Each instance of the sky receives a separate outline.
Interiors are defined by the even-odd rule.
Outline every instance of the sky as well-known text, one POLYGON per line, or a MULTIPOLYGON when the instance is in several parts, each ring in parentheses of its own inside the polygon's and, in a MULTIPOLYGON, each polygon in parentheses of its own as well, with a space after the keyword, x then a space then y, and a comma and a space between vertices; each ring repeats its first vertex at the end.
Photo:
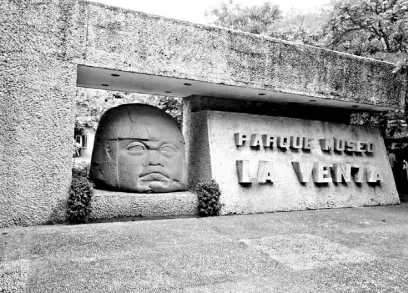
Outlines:
MULTIPOLYGON (((219 7, 221 3, 227 1, 219 0, 94 0, 92 1, 114 6, 116 6, 162 16, 170 18, 185 20, 197 23, 207 24, 209 20, 204 17, 206 11, 212 8, 219 7)), ((279 5, 284 13, 289 11, 293 8, 302 11, 308 11, 316 9, 326 4, 330 3, 330 0, 270 0, 269 3, 279 5)), ((243 6, 261 5, 267 1, 263 0, 234 0, 234 2, 243 6)))

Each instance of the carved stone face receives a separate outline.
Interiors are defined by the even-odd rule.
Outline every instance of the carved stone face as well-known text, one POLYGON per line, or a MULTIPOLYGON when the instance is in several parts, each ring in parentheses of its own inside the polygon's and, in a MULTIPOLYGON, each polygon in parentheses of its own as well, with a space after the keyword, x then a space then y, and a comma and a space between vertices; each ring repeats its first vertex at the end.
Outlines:
POLYGON ((91 165, 91 176, 94 180, 98 188, 120 191, 137 192, 169 192, 187 190, 186 166, 184 152, 184 139, 178 126, 171 116, 155 107, 142 104, 127 104, 108 110, 102 117, 96 133, 95 142, 91 165))

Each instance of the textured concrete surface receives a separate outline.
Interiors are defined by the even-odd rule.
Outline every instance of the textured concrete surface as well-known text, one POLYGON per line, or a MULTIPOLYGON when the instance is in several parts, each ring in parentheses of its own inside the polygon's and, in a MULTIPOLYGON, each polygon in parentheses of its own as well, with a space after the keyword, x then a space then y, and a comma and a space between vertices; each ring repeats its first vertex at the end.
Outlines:
POLYGON ((294 292, 298 293, 319 292, 387 292, 408 292, 408 266, 408 205, 395 206, 293 212, 209 218, 166 220, 68 226, 45 226, 0 229, 0 291, 9 293, 32 292, 241 292, 294 292))
POLYGON ((67 193, 70 181, 75 98, 77 65, 81 64, 134 72, 261 89, 376 105, 397 107, 402 106, 406 92, 406 81, 404 76, 390 74, 393 68, 391 64, 338 53, 331 51, 225 29, 194 24, 79 0, 53 0, 41 1, 0 1, 0 99, 1 109, 0 122, 0 168, 1 172, 0 193, 0 226, 31 225, 64 220, 67 193))
POLYGON ((354 56, 314 47, 297 44, 267 37, 220 28, 196 24, 93 3, 88 3, 86 7, 87 11, 87 41, 85 65, 170 77, 184 78, 200 81, 284 92, 344 101, 350 101, 377 105, 398 107, 404 99, 406 91, 406 76, 390 74, 393 68, 392 64, 354 56))
POLYGON ((279 116, 313 120, 327 121, 350 124, 350 116, 353 112, 348 109, 332 108, 326 107, 322 108, 309 103, 308 105, 293 103, 283 104, 271 103, 263 101, 241 100, 237 99, 217 98, 205 96, 195 95, 183 98, 183 124, 188 118, 189 113, 207 110, 230 112, 234 112, 270 116, 279 116))
POLYGON ((78 1, 0 1, 0 131, 0 226, 29 225, 63 220, 65 216, 65 208, 71 174, 72 160, 72 147, 74 115, 74 105, 76 93, 76 67, 84 51, 85 29, 83 8, 78 1))
POLYGON ((119 218, 150 217, 183 216, 193 216, 197 215, 197 208, 198 204, 197 195, 190 192, 156 193, 142 194, 108 191, 95 189, 91 204, 92 208, 92 212, 90 216, 90 220, 106 220, 119 218))
MULTIPOLYGON (((270 103, 255 101, 220 98, 220 99, 212 97, 194 95, 189 97, 183 98, 183 134, 185 138, 191 137, 193 131, 200 131, 200 134, 195 134, 197 138, 201 138, 194 143, 204 146, 208 144, 208 140, 205 134, 208 130, 203 128, 199 130, 199 125, 193 125, 192 117, 192 113, 207 110, 251 114, 269 116, 277 116, 297 118, 313 120, 327 121, 350 124, 350 116, 352 112, 348 110, 316 107, 312 106, 281 105, 274 103, 270 103)), ((192 159, 192 165, 195 165, 197 160, 202 163, 196 168, 202 167, 200 173, 203 178, 210 178, 211 172, 205 173, 209 168, 202 164, 209 165, 205 162, 210 160, 206 149, 202 148, 197 152, 201 155, 192 159)), ((186 153, 188 153, 190 141, 186 140, 186 153)))
POLYGON ((189 162, 188 170, 190 188, 194 187, 198 182, 213 179, 219 184, 221 191, 222 214, 264 212, 294 210, 348 207, 393 204, 399 203, 398 195, 383 140, 376 128, 301 119, 212 111, 199 111, 191 114, 192 120, 189 136, 186 137, 189 162), (317 163, 332 163, 356 164, 362 167, 374 166, 381 173, 382 179, 381 184, 368 184, 365 174, 363 183, 350 182, 318 184, 311 179, 306 183, 300 183, 291 162, 298 162, 302 164, 317 163), (273 148, 251 148, 249 139, 252 134, 266 134, 283 137, 298 136, 313 139, 310 151, 273 148), (374 153, 323 152, 318 139, 330 139, 336 138, 351 141, 362 141, 375 143, 374 153), (257 178, 258 163, 263 160, 272 162, 272 171, 273 183, 260 184, 255 181, 250 185, 240 185, 238 180, 236 160, 249 160, 249 177, 257 178), (248 135, 248 141, 242 147, 237 147, 234 141, 234 133, 242 133, 248 135))

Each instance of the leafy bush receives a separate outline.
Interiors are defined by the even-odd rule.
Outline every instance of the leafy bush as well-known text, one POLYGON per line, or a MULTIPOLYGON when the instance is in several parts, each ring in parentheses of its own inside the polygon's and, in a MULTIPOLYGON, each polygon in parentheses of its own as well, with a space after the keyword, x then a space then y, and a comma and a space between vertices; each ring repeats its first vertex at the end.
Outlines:
POLYGON ((89 165, 81 167, 74 167, 72 170, 72 178, 68 201, 68 221, 75 224, 86 223, 91 210, 90 202, 93 194, 93 184, 89 178, 89 165))
POLYGON ((195 193, 197 193, 198 197, 198 210, 199 216, 205 217, 208 216, 218 216, 220 212, 222 206, 220 203, 220 196, 221 194, 219 186, 213 179, 209 182, 200 182, 195 189, 195 193))

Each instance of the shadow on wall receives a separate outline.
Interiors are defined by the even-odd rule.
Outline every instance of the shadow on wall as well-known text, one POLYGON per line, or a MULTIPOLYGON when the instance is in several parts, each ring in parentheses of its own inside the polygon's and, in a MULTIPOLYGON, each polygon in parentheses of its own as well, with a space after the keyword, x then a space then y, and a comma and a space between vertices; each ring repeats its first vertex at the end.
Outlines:
MULTIPOLYGON (((66 223, 67 221, 67 199, 63 199, 65 200, 60 200, 58 201, 56 206, 53 208, 50 216, 47 222, 47 224, 59 224, 66 223)), ((68 194, 67 197, 68 199, 68 194)))

